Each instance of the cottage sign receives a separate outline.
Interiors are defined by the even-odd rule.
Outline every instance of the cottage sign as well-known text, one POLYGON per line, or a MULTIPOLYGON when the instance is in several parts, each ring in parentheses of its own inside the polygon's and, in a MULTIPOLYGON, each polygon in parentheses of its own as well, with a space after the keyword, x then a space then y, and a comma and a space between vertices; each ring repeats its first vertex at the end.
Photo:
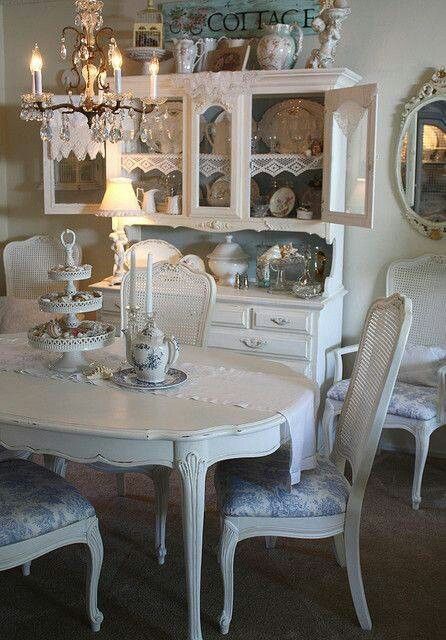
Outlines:
POLYGON ((315 35, 310 24, 320 10, 320 4, 318 0, 193 0, 181 2, 164 2, 162 7, 165 29, 165 40, 184 35, 217 38, 223 36, 236 38, 258 36, 264 24, 289 23, 298 22, 306 35, 315 35))

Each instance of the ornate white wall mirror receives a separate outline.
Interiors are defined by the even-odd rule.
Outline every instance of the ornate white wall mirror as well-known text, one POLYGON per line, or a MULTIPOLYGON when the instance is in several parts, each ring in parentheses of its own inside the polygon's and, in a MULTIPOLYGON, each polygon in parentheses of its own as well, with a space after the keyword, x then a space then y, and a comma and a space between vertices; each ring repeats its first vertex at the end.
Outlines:
POLYGON ((422 234, 433 239, 440 239, 446 233, 446 69, 440 69, 433 75, 431 80, 423 85, 418 94, 405 105, 402 115, 402 125, 396 155, 396 174, 399 192, 404 206, 404 213, 410 224, 422 234))

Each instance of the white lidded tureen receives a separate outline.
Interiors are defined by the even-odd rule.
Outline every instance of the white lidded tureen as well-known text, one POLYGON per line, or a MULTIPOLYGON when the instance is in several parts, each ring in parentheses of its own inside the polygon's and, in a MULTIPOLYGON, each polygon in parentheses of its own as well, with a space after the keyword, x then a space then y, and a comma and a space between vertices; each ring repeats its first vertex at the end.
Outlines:
POLYGON ((232 241, 232 235, 227 235, 224 242, 216 246, 214 250, 207 256, 209 263, 209 267, 211 271, 221 285, 229 285, 233 286, 235 281, 235 276, 237 273, 242 274, 247 272, 249 263, 249 256, 245 253, 240 245, 232 241))

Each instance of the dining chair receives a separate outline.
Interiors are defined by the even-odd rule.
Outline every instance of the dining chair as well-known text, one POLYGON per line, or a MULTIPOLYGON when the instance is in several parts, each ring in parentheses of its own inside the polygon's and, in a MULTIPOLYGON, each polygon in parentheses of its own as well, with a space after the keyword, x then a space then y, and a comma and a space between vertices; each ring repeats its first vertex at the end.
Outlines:
MULTIPOLYGON (((61 243, 59 238, 54 238, 44 235, 38 235, 22 241, 14 241, 7 244, 4 250, 3 257, 6 282, 6 295, 22 299, 36 299, 48 291, 59 290, 62 284, 53 282, 48 279, 48 270, 54 266, 65 262, 65 250, 61 243)), ((74 259, 78 265, 82 259, 82 253, 79 245, 74 246, 74 259)))
POLYGON ((0 462, 0 571, 20 566, 25 577, 30 574, 31 561, 58 548, 74 544, 84 544, 88 546, 90 554, 90 563, 87 580, 87 610, 93 632, 99 631, 104 616, 97 607, 97 592, 103 557, 103 545, 94 508, 74 487, 58 475, 44 467, 25 460, 13 459, 0 462))
POLYGON ((130 269, 130 257, 131 251, 135 253, 136 268, 144 268, 146 265, 148 252, 152 254, 154 263, 164 261, 176 265, 182 257, 182 253, 173 245, 164 240, 156 239, 147 239, 133 244, 130 248, 125 251, 124 262, 127 268, 130 269))
MULTIPOLYGON (((408 340, 407 353, 418 346, 428 353, 430 348, 438 348, 446 354, 446 255, 425 255, 417 258, 393 262, 388 268, 386 282, 387 296, 397 292, 410 298, 413 305, 413 321, 408 340)), ((437 384, 433 387, 420 384, 407 383, 401 371, 395 387, 383 428, 388 429, 402 429, 410 432, 415 437, 415 459, 412 489, 412 508, 418 509, 421 502, 421 485, 432 432, 446 424, 446 366, 441 366, 438 371, 437 384)), ((337 420, 348 390, 349 380, 343 378, 343 355, 357 352, 358 344, 334 349, 335 365, 334 385, 328 391, 322 422, 322 452, 326 455, 330 453, 333 443, 337 420)), ((410 366, 416 366, 413 361, 410 366)))
MULTIPOLYGON (((205 346, 216 295, 216 285, 213 277, 206 273, 198 273, 181 264, 173 265, 167 262, 159 262, 153 265, 153 304, 157 323, 167 335, 175 335, 180 345, 205 346)), ((99 471, 117 473, 118 495, 125 496, 125 473, 143 473, 151 477, 155 487, 156 507, 155 545, 159 564, 164 564, 166 553, 165 538, 169 488, 171 469, 160 466, 148 466, 123 468, 103 463, 92 463, 92 467, 99 471)), ((146 269, 137 269, 135 283, 136 302, 140 306, 142 319, 145 299, 146 281, 146 269)), ((127 323, 126 309, 129 302, 130 274, 126 272, 121 284, 121 326, 126 329, 127 323)))
POLYGON ((233 611, 233 568, 236 545, 241 540, 253 537, 281 537, 316 539, 334 537, 336 557, 341 566, 346 566, 353 602, 360 625, 364 630, 370 630, 372 625, 364 590, 360 566, 359 535, 363 498, 388 406, 408 335, 412 316, 410 300, 394 293, 391 297, 375 301, 368 311, 360 341, 351 381, 341 413, 331 460, 322 459, 314 470, 302 471, 300 482, 289 489, 289 453, 283 448, 265 458, 233 460, 219 463, 214 477, 223 528, 220 545, 220 561, 224 586, 224 606, 220 621, 221 633, 228 633, 233 611), (346 462, 350 465, 352 479, 350 485, 345 476, 346 462))
MULTIPOLYGON (((47 292, 60 289, 61 283, 54 283, 48 279, 48 269, 65 261, 65 251, 59 239, 44 235, 37 235, 22 241, 13 241, 6 245, 3 254, 3 259, 6 282, 6 298, 2 300, 0 311, 0 331, 11 332, 15 326, 15 332, 27 330, 31 326, 45 321, 46 314, 39 311, 37 304, 37 298, 47 292)), ((13 456, 28 458, 31 454, 24 452, 12 452, 0 447, 0 460, 13 456)), ((81 263, 82 255, 80 246, 75 245, 73 254, 77 263, 81 263)), ((66 463, 61 458, 58 462, 58 467, 63 476, 65 472, 66 463)))

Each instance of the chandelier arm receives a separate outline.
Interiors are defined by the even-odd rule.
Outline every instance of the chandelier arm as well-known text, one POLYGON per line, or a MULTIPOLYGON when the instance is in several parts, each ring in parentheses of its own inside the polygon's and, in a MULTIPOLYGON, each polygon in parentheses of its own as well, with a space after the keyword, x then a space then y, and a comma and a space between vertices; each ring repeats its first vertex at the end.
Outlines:
POLYGON ((62 31, 62 36, 65 37, 68 32, 73 32, 77 35, 79 39, 83 37, 84 36, 83 32, 80 31, 76 28, 72 26, 65 26, 62 31))

